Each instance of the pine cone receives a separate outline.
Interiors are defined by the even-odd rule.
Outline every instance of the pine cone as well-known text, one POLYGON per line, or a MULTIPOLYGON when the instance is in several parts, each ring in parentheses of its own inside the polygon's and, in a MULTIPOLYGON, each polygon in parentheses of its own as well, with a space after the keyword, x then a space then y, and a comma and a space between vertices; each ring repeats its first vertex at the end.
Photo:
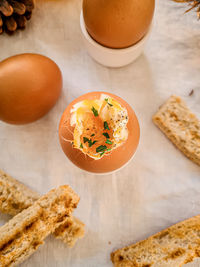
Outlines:
POLYGON ((11 33, 15 32, 17 29, 21 29, 25 28, 27 20, 31 18, 32 11, 34 8, 34 0, 0 0, 0 33, 6 32, 11 33))

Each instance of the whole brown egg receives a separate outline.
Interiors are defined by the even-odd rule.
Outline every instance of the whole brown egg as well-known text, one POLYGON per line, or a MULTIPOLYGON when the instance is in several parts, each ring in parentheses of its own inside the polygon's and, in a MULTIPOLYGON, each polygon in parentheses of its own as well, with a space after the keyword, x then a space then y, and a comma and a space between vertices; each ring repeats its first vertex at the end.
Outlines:
POLYGON ((0 120, 13 124, 24 124, 32 122, 44 116, 55 104, 60 94, 62 87, 62 75, 60 70, 56 63, 47 57, 37 54, 20 54, 6 59, 0 62, 0 120))
POLYGON ((147 32, 151 24, 154 12, 155 4, 155 0, 83 0, 83 14, 86 28, 91 37, 96 41, 101 44, 107 47, 114 48, 125 48, 130 46, 138 42, 147 32))

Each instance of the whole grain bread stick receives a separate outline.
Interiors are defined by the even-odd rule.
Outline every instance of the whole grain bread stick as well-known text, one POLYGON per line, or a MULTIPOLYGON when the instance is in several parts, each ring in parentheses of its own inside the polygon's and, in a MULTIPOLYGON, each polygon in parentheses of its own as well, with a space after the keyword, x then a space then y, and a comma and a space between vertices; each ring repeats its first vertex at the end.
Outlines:
POLYGON ((176 147, 190 159, 197 164, 200 165, 200 121, 189 109, 181 98, 176 96, 171 96, 164 105, 162 105, 158 111, 153 117, 153 121, 161 130, 173 143, 176 147))
POLYGON ((192 261, 195 257, 200 257, 200 215, 199 215, 178 223, 144 240, 132 245, 123 248, 116 251, 111 254, 111 259, 115 267, 180 267, 187 263, 192 261))
MULTIPOLYGON (((6 214, 15 215, 19 213, 23 210, 31 206, 40 197, 39 194, 33 191, 29 188, 20 182, 4 172, 4 171, 0 170, 0 211, 6 214)), ((83 237, 85 230, 84 231, 85 226, 80 220, 70 215, 55 231, 54 236, 59 239, 60 239, 70 247, 73 247, 77 240, 83 237)))
POLYGON ((39 245, 43 244, 44 240, 49 234, 54 232, 56 228, 60 226, 73 211, 77 206, 79 200, 78 196, 69 186, 65 185, 58 188, 59 189, 54 189, 34 202, 34 204, 17 215, 13 217, 10 221, 1 227, 0 228, 0 266, 3 267, 11 266, 15 266, 22 262, 27 258, 37 249, 39 245))

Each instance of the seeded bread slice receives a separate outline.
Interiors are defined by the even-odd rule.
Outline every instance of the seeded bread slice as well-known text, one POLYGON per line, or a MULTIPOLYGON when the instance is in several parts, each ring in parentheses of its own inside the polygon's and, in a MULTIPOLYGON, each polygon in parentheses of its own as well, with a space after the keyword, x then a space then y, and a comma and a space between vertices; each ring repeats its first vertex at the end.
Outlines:
POLYGON ((152 236, 145 240, 118 250, 111 254, 111 259, 115 267, 178 267, 182 266, 187 263, 192 261, 195 257, 200 257, 200 215, 187 220, 183 221, 168 228, 152 236))
MULTIPOLYGON (((36 193, 23 184, 18 181, 7 174, 4 171, 0 170, 0 211, 7 214, 14 215, 29 207, 39 198, 39 194, 36 193)), ((82 222, 73 216, 66 217, 66 221, 61 224, 55 232, 54 235, 56 238, 60 239, 70 247, 73 247, 78 239, 83 237, 85 230, 84 231, 85 226, 82 222)))
POLYGON ((175 96, 171 96, 163 106, 159 110, 153 117, 153 121, 163 132, 178 148, 181 151, 190 159, 197 164, 200 165, 200 121, 188 108, 184 102, 180 97, 175 96))
POLYGON ((40 198, 31 206, 20 213, 14 217, 7 223, 4 226, 0 227, 0 266, 3 267, 11 266, 15 266, 22 262, 33 253, 49 234, 54 232, 56 228, 60 226, 73 211, 77 206, 79 199, 78 195, 68 186, 61 186, 57 189, 51 190, 50 192, 40 198))

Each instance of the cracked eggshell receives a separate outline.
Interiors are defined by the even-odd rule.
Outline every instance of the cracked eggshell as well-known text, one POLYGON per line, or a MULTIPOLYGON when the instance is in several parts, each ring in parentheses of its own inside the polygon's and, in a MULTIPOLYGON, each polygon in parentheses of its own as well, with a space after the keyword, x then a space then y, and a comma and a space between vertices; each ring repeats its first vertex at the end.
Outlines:
POLYGON ((72 162, 78 167, 86 171, 99 174, 109 173, 121 168, 123 166, 132 158, 136 151, 139 141, 140 134, 140 130, 138 120, 133 110, 129 104, 121 98, 117 96, 110 93, 104 92, 92 92, 83 95, 77 98, 72 102, 69 105, 65 110, 61 118, 59 126, 59 138, 61 146, 65 154, 71 162, 72 162), (128 112, 129 120, 127 126, 129 134, 127 140, 120 146, 113 150, 110 154, 103 157, 97 160, 91 158, 83 153, 78 149, 74 148, 71 143, 65 140, 73 140, 73 132, 74 128, 70 124, 71 114, 70 112, 74 105, 79 102, 87 99, 90 100, 99 99, 102 94, 106 94, 113 98, 121 104, 121 106, 126 108, 128 112))

